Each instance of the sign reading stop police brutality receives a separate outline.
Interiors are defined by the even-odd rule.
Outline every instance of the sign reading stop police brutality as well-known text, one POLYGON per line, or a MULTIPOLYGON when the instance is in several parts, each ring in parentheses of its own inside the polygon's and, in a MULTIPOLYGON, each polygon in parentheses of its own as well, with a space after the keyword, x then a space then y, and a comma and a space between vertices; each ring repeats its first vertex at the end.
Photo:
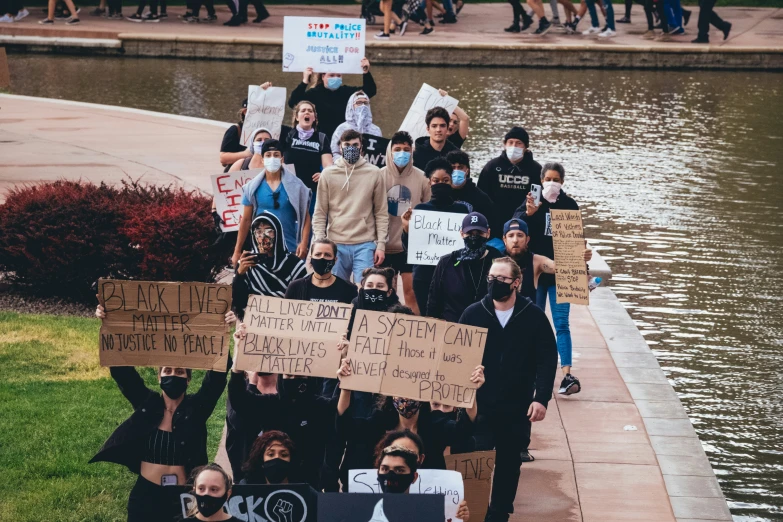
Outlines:
POLYGON ((410 220, 407 263, 421 265, 437 265, 440 257, 460 249, 464 248, 464 242, 461 236, 461 228, 464 214, 419 210, 413 210, 410 220))
POLYGON ((254 170, 239 171, 227 173, 223 173, 211 176, 211 181, 215 207, 222 221, 220 227, 223 232, 237 231, 239 228, 239 223, 242 211, 242 187, 260 173, 262 169, 252 169, 254 170))
POLYGON ((342 378, 341 388, 401 397, 424 401, 435 401, 458 407, 471 407, 475 399, 476 389, 470 378, 475 367, 481 363, 487 334, 486 329, 428 318, 363 310, 357 310, 352 330, 348 352, 352 371, 350 376, 342 378))
POLYGON ((342 18, 329 18, 316 16, 300 17, 285 16, 284 21, 283 50, 283 72, 302 72, 311 66, 315 72, 328 72, 354 74, 362 74, 361 60, 365 57, 365 42, 366 28, 364 19, 342 18))

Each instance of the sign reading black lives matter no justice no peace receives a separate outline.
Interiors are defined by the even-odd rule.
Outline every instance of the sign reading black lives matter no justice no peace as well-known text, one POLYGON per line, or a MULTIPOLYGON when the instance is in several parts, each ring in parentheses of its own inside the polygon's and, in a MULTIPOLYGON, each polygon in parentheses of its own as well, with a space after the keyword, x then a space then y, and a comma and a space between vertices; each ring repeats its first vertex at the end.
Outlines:
POLYGON ((99 300, 105 311, 100 332, 100 365, 105 366, 165 366, 226 371, 229 352, 229 326, 225 322, 225 315, 231 308, 231 286, 218 284, 130 281, 100 279, 99 284, 99 300))
POLYGON ((247 335, 239 344, 236 351, 236 368, 240 370, 308 376, 334 378, 339 365, 340 354, 336 346, 342 334, 346 332, 350 317, 352 306, 340 303, 303 301, 264 296, 252 295, 249 300, 244 319, 247 329, 247 335))
POLYGON ((424 401, 434 401, 458 407, 471 407, 475 400, 476 389, 470 378, 473 371, 482 361, 487 329, 416 316, 357 310, 351 334, 348 356, 351 361, 352 375, 342 378, 341 385, 343 389, 372 392, 424 401))

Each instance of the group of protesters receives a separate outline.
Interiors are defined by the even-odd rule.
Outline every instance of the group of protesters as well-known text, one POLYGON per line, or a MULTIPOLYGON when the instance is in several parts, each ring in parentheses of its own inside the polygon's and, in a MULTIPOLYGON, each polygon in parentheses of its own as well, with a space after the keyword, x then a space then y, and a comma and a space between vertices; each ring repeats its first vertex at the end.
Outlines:
MULTIPOLYGON (((225 371, 208 370, 198 390, 190 390, 191 369, 170 367, 158 368, 159 391, 148 388, 134 367, 111 367, 111 374, 135 412, 113 432, 93 460, 120 463, 139 476, 128 499, 128 521, 176 520, 182 506, 166 486, 192 484, 196 505, 190 516, 195 520, 236 520, 222 509, 233 484, 307 483, 319 492, 346 491, 349 470, 374 468, 384 493, 406 493, 417 479, 417 469, 445 469, 444 454, 496 450, 493 486, 486 521, 506 521, 512 512, 522 463, 534 460, 529 450, 532 423, 544 420, 556 380, 558 354, 563 375, 558 392, 565 395, 581 392, 582 384, 571 372, 570 304, 556 302, 550 210, 580 208, 564 190, 565 167, 555 162, 540 165, 533 157, 529 133, 517 125, 505 132, 500 154, 483 166, 474 184, 470 155, 461 149, 469 134, 469 116, 461 109, 430 108, 425 117, 427 135, 415 140, 406 131, 397 131, 388 142, 385 167, 378 168, 364 157, 362 134, 382 135, 372 120, 371 101, 377 90, 366 59, 362 86, 343 86, 341 74, 307 72, 288 100, 294 117, 275 140, 272 129, 255 129, 246 148, 240 144, 246 101, 239 121, 225 132, 219 159, 226 170, 253 170, 254 177, 244 185, 239 230, 223 237, 233 243, 233 309, 224 316, 227 325, 236 323, 234 340, 246 337, 245 310, 251 295, 353 305, 349 325, 333 348, 340 363, 332 379, 240 371, 229 356, 225 371), (354 318, 361 310, 425 316, 487 329, 483 360, 469 376, 477 391, 473 407, 458 408, 440 403, 340 389, 341 380, 353 374, 348 350, 354 318), (413 210, 464 214, 460 233, 465 245, 442 257, 434 267, 407 263, 409 226, 413 210), (207 462, 207 422, 227 384, 228 390, 225 445, 231 470, 207 462), (548 298, 555 332, 544 311, 548 298)), ((457 516, 468 521, 470 507, 462 502, 457 516)), ((591 260, 590 249, 584 248, 584 262, 591 260)), ((106 317, 103 306, 98 306, 97 316, 106 317)))

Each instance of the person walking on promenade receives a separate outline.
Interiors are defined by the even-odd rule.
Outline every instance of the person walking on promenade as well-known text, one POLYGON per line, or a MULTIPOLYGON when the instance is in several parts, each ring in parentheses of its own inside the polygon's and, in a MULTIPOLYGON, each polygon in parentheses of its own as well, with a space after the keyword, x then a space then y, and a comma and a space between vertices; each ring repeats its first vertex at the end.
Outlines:
POLYGON ((717 15, 714 11, 716 0, 699 0, 698 37, 692 41, 692 43, 703 44, 709 43, 709 26, 713 25, 723 33, 723 40, 727 39, 730 33, 732 27, 731 23, 724 20, 717 15))
MULTIPOLYGON (((78 10, 72 0, 64 0, 70 14, 70 15, 65 22, 66 25, 77 25, 81 22, 78 16, 78 10)), ((47 18, 39 21, 39 24, 44 25, 49 25, 54 24, 55 16, 55 11, 57 0, 48 0, 47 18)))

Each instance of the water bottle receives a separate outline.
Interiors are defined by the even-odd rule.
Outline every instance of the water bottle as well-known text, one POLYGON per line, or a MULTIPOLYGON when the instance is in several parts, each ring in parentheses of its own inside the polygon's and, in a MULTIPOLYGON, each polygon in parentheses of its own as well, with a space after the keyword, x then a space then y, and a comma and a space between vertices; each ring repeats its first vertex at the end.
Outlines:
POLYGON ((592 291, 600 285, 602 281, 602 277, 594 277, 589 280, 588 287, 590 292, 591 291, 592 291))

